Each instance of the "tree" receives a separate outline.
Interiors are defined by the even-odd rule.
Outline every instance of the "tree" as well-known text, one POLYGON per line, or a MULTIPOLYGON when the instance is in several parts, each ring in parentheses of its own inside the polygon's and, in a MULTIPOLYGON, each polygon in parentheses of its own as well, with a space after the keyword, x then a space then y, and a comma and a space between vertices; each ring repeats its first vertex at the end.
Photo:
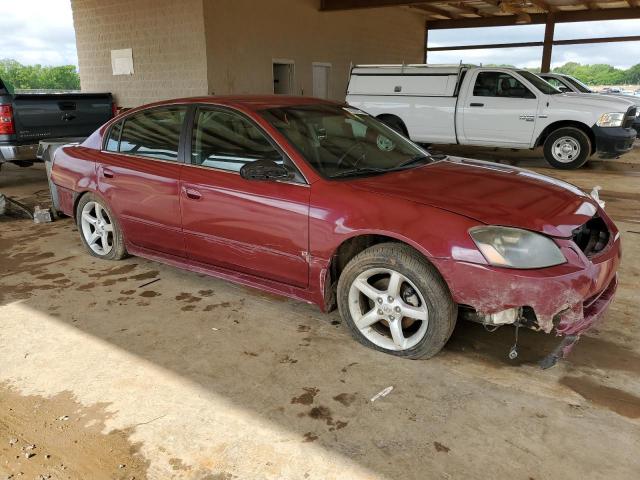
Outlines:
POLYGON ((75 66, 71 65, 61 66, 23 65, 16 61, 11 59, 0 60, 0 78, 17 89, 44 89, 67 90, 80 90, 80 80, 75 66))

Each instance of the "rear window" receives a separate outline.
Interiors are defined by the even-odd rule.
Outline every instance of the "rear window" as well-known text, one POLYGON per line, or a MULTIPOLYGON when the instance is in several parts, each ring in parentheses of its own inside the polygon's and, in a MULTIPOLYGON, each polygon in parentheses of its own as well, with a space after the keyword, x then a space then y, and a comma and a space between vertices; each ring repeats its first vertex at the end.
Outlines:
MULTIPOLYGON (((172 106, 142 111, 125 118, 119 137, 119 143, 117 149, 120 153, 172 161, 178 161, 179 140, 186 112, 186 106, 172 106)), ((110 150, 109 145, 113 146, 116 128, 113 128, 107 144, 107 150, 110 150)))

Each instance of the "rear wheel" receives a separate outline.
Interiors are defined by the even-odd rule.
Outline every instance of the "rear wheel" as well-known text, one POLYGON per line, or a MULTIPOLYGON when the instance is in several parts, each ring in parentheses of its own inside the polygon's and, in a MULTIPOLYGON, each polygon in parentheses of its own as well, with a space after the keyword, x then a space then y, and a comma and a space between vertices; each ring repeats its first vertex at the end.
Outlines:
POLYGON ((125 248, 123 235, 116 219, 102 199, 93 194, 85 194, 78 203, 76 214, 76 218, 82 241, 86 249, 94 256, 108 260, 119 260, 125 257, 127 252, 125 248))
POLYGON ((408 132, 404 123, 400 118, 393 115, 380 115, 377 119, 398 133, 408 138, 408 132))
POLYGON ((591 142, 587 134, 578 128, 570 127, 565 127, 553 131, 547 138, 544 143, 544 153, 546 161, 555 168, 562 169, 577 169, 586 163, 591 153, 591 142))
POLYGON ((456 322, 457 308, 444 281, 434 267, 410 247, 395 243, 385 243, 371 247, 357 255, 347 265, 341 275, 338 284, 338 303, 341 314, 356 339, 365 346, 393 355, 415 359, 432 357, 440 351, 450 337, 456 322))

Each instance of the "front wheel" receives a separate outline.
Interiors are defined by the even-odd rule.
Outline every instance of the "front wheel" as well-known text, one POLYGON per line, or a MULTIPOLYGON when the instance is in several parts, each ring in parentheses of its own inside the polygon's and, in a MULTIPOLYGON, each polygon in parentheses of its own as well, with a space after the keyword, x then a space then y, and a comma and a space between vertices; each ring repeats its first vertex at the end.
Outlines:
POLYGON ((341 275, 338 284, 338 303, 340 312, 355 339, 366 346, 389 354, 414 359, 432 357, 442 349, 452 333, 457 318, 457 306, 453 301, 447 286, 435 268, 409 246, 395 243, 384 243, 369 248, 359 254, 348 263, 341 275))
POLYGON ((591 142, 587 134, 579 129, 571 127, 565 127, 553 131, 547 138, 544 143, 544 156, 548 163, 555 168, 562 169, 575 169, 579 168, 586 163, 591 153, 591 142))
POLYGON ((78 203, 76 214, 77 225, 80 232, 82 241, 85 247, 92 255, 102 259, 111 260, 119 260, 125 257, 127 253, 125 247, 123 235, 118 223, 115 217, 102 199, 93 194, 89 193, 84 195, 78 203))

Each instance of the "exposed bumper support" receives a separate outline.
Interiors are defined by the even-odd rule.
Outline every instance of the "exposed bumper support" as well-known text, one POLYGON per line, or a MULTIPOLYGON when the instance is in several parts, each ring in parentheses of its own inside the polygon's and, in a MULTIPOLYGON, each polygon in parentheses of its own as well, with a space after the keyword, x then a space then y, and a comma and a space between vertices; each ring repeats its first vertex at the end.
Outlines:
POLYGON ((35 161, 37 158, 38 144, 31 144, 33 145, 10 146, 0 146, 0 163, 14 161, 35 161))

